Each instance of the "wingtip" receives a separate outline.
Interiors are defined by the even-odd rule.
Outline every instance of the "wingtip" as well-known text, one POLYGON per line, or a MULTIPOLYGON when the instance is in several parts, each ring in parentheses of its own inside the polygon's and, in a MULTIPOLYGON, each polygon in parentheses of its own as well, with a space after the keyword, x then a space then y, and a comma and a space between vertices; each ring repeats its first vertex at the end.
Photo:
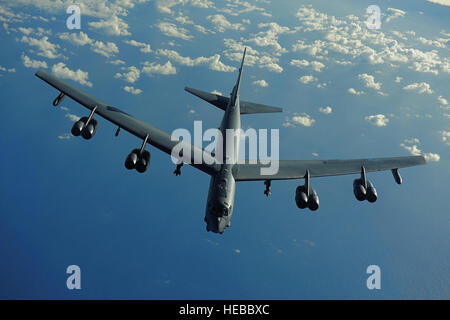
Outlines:
POLYGON ((422 156, 418 156, 420 157, 420 163, 423 164, 427 164, 427 162, 424 156, 420 155, 422 156))

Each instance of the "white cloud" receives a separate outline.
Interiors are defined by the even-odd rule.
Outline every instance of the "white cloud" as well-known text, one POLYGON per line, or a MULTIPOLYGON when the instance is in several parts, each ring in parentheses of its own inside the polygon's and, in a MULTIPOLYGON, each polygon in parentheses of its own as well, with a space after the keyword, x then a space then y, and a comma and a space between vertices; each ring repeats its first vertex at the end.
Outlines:
POLYGON ((192 6, 206 9, 209 8, 214 8, 214 2, 207 0, 191 0, 191 3, 190 3, 192 6))
POLYGON ((446 48, 446 42, 450 40, 446 39, 441 39, 442 41, 427 39, 423 37, 420 37, 416 39, 424 45, 434 46, 440 48, 446 48))
POLYGON ((52 71, 55 76, 65 79, 70 79, 79 83, 83 85, 88 85, 86 86, 92 87, 92 83, 88 81, 88 72, 83 71, 79 69, 75 71, 69 69, 63 62, 59 62, 59 63, 53 65, 52 67, 52 71))
POLYGON ((429 162, 436 162, 440 161, 440 155, 435 153, 424 153, 423 155, 426 161, 429 162))
POLYGON ((319 110, 321 113, 327 114, 331 114, 332 112, 332 108, 329 106, 325 106, 327 107, 320 107, 319 110))
POLYGON ((67 140, 71 138, 71 135, 67 133, 57 136, 58 139, 63 140, 67 140))
POLYGON ((236 40, 227 38, 223 40, 227 48, 224 53, 227 58, 233 61, 241 62, 241 61, 244 48, 247 48, 246 58, 245 61, 245 65, 250 66, 256 65, 260 68, 264 68, 272 72, 281 73, 284 69, 276 63, 280 60, 276 57, 271 56, 266 53, 261 54, 250 46, 237 41, 236 40))
POLYGON ((291 60, 290 64, 297 67, 305 67, 310 66, 312 69, 313 70, 320 73, 325 66, 322 62, 316 61, 308 62, 310 61, 304 60, 298 60, 295 59, 291 60))
POLYGON ((118 59, 114 60, 109 61, 110 64, 117 65, 121 65, 125 64, 125 61, 118 59))
POLYGON ((442 96, 438 96, 438 98, 437 98, 439 103, 442 105, 448 105, 448 103, 447 99, 446 99, 442 96))
POLYGON ((311 75, 305 75, 307 76, 303 76, 298 79, 301 82, 305 84, 310 84, 308 83, 316 82, 318 79, 315 77, 311 75))
POLYGON ((403 16, 407 13, 406 12, 399 9, 391 8, 389 8, 386 10, 390 12, 393 13, 386 18, 386 22, 388 22, 396 18, 401 17, 405 17, 403 16))
POLYGON ((157 10, 162 13, 169 14, 173 14, 172 7, 175 6, 180 3, 180 1, 174 0, 157 0, 156 3, 157 10))
MULTIPOLYGON (((450 73, 450 60, 445 56, 441 58, 437 50, 425 51, 414 48, 415 42, 399 42, 397 37, 385 34, 382 29, 374 33, 368 32, 365 23, 365 18, 360 18, 354 15, 347 16, 343 19, 338 19, 318 11, 310 6, 303 6, 296 12, 303 32, 315 32, 311 41, 299 40, 292 47, 292 51, 303 51, 314 57, 327 57, 330 52, 340 55, 344 55, 356 61, 362 60, 372 64, 385 64, 393 69, 400 63, 406 64, 409 68, 418 72, 427 73, 438 75, 440 70, 450 73)), ((389 10, 394 13, 401 15, 401 11, 389 10)), ((442 38, 439 42, 443 43, 442 38)))
POLYGON ((41 39, 37 39, 32 37, 30 37, 23 35, 20 41, 24 43, 27 43, 28 45, 36 47, 38 50, 37 54, 44 57, 51 59, 55 59, 61 56, 57 51, 58 51, 59 45, 49 42, 47 36, 42 37, 41 39))
POLYGON ((85 32, 80 31, 79 33, 62 33, 57 36, 61 39, 68 41, 75 45, 80 46, 90 45, 90 49, 94 52, 109 58, 120 52, 117 46, 114 42, 109 42, 105 43, 101 41, 96 41, 88 36, 85 32))
POLYGON ((216 30, 220 31, 218 32, 223 32, 227 30, 227 29, 234 30, 245 30, 245 27, 240 23, 232 23, 227 20, 226 17, 220 14, 215 14, 217 15, 213 15, 207 16, 207 19, 212 22, 215 26, 216 30))
POLYGON ((400 83, 401 82, 403 78, 399 76, 397 76, 395 80, 396 83, 400 83))
POLYGON ((309 61, 305 60, 301 59, 303 60, 301 60, 294 59, 290 61, 290 65, 292 65, 298 67, 306 67, 310 65, 309 61))
POLYGON ((385 115, 381 114, 376 114, 378 115, 373 115, 367 116, 366 115, 365 120, 376 126, 381 127, 387 126, 389 120, 385 115))
POLYGON ((48 68, 48 66, 46 62, 45 61, 33 60, 32 60, 27 56, 26 56, 23 52, 21 57, 24 65, 24 66, 28 68, 38 69, 41 68, 48 68))
POLYGON ((103 19, 97 22, 89 22, 88 25, 93 28, 103 30, 106 34, 111 35, 124 36, 128 36, 132 34, 128 31, 129 27, 127 23, 125 23, 122 19, 115 15, 114 15, 107 19, 103 19))
POLYGON ((364 94, 364 91, 357 91, 353 88, 349 88, 348 91, 350 94, 355 95, 360 95, 364 94))
POLYGON ((34 31, 34 29, 30 27, 30 28, 19 27, 18 30, 24 34, 28 36, 29 35, 33 33, 34 31))
POLYGON ((154 74, 171 75, 176 74, 176 68, 172 65, 170 61, 163 65, 154 63, 156 62, 149 63, 151 62, 144 62, 144 67, 142 68, 142 72, 150 76, 150 75, 154 74))
POLYGON ((58 37, 63 40, 67 40, 76 45, 83 46, 88 44, 92 44, 94 41, 85 33, 81 31, 79 33, 73 32, 75 33, 68 33, 68 32, 60 34, 59 35, 58 37))
POLYGON ((143 90, 135 88, 132 86, 124 86, 123 88, 125 91, 130 93, 134 95, 137 95, 143 92, 141 91, 143 90))
POLYGON ((91 46, 91 50, 94 52, 109 58, 115 55, 115 54, 119 53, 119 50, 116 44, 112 42, 108 42, 105 44, 104 42, 100 41, 95 41, 91 46))
POLYGON ((446 144, 450 146, 450 131, 447 131, 443 130, 442 132, 441 130, 442 140, 442 141, 446 143, 446 144))
POLYGON ((145 44, 147 43, 140 42, 133 40, 127 40, 124 42, 132 46, 139 47, 141 52, 145 53, 149 53, 151 52, 151 48, 150 44, 145 44))
POLYGON ((426 1, 436 4, 444 6, 450 6, 450 0, 426 0, 426 1))
POLYGON ((223 64, 220 60, 221 57, 218 53, 210 57, 201 57, 193 58, 181 56, 177 51, 174 50, 162 49, 157 50, 157 54, 165 56, 170 59, 182 65, 191 67, 201 65, 207 65, 212 70, 226 72, 233 72, 237 68, 223 64))
POLYGON ((436 162, 440 161, 440 155, 435 153, 424 153, 420 150, 418 146, 420 143, 419 139, 415 138, 411 139, 405 139, 403 143, 399 145, 406 150, 412 155, 418 156, 419 155, 423 155, 426 161, 429 162, 436 162))
POLYGON ((288 52, 287 49, 283 48, 278 41, 279 35, 282 34, 296 33, 299 27, 297 27, 292 30, 288 27, 281 26, 274 22, 268 23, 262 23, 258 24, 258 28, 265 28, 267 30, 261 31, 254 35, 250 38, 244 41, 252 43, 260 47, 268 47, 272 48, 272 55, 279 56, 283 54, 288 52))
POLYGON ((127 72, 121 73, 116 73, 114 77, 122 79, 127 82, 132 83, 136 82, 140 77, 140 70, 138 69, 134 66, 127 67, 129 68, 122 67, 122 70, 127 70, 127 72))
POLYGON ((364 83, 365 87, 374 89, 375 90, 380 90, 382 84, 379 82, 375 82, 374 76, 364 73, 365 74, 360 74, 358 75, 358 79, 362 80, 364 83))
MULTIPOLYGON (((82 15, 107 19, 113 16, 125 16, 129 13, 129 9, 135 8, 135 4, 147 2, 147 0, 118 0, 113 3, 109 0, 85 0, 77 2, 80 7, 82 15)), ((8 1, 9 6, 25 7, 26 6, 34 6, 42 11, 54 14, 66 14, 66 9, 75 2, 71 0, 60 0, 56 1, 48 0, 19 0, 17 1, 8 1)), ((39 19, 44 21, 48 19, 42 17, 36 17, 39 19)))
POLYGON ((184 40, 188 40, 192 38, 194 37, 188 34, 189 33, 187 29, 179 27, 172 23, 164 22, 160 22, 157 26, 162 33, 167 36, 172 37, 179 38, 184 40))
POLYGON ((70 119, 71 121, 75 122, 79 120, 80 118, 79 116, 69 113, 68 113, 64 116, 70 119))
POLYGON ((257 81, 253 81, 252 84, 262 87, 267 87, 269 84, 264 80, 255 80, 257 81))
POLYGON ((432 94, 434 92, 431 89, 429 84, 425 82, 421 82, 419 83, 413 83, 403 87, 403 90, 410 91, 414 91, 420 94, 424 94, 424 93, 428 94, 432 94))
MULTIPOLYGON (((311 127, 315 122, 315 120, 310 117, 311 116, 305 113, 300 114, 302 115, 294 115, 291 119, 291 120, 293 123, 302 125, 306 127, 311 127)), ((289 125, 284 125, 287 126, 291 126, 289 125)), ((289 120, 288 123, 290 123, 289 120)))

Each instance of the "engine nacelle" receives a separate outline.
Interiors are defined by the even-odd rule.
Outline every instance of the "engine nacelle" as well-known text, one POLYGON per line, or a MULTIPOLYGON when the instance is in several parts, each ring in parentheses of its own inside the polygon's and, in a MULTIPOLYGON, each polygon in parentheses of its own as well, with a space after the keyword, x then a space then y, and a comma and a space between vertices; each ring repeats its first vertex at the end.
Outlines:
POLYGON ((363 184, 361 179, 355 179, 353 183, 353 188, 354 194, 357 200, 362 201, 367 200, 372 203, 376 201, 378 197, 376 189, 370 181, 367 181, 367 188, 365 188, 363 184))
POLYGON ((150 152, 145 150, 140 155, 140 149, 134 149, 127 157, 125 161, 125 167, 129 170, 135 169, 139 172, 142 173, 146 171, 150 163, 150 160, 151 156, 150 152))
POLYGON ((87 125, 85 125, 81 133, 83 138, 87 140, 91 139, 95 134, 98 126, 98 124, 97 120, 93 119, 91 119, 87 125))
POLYGON ((367 191, 365 187, 363 186, 362 181, 361 179, 355 179, 353 183, 353 188, 354 194, 357 200, 362 201, 366 200, 367 195, 367 191))
POLYGON ((370 181, 368 181, 367 184, 367 199, 370 203, 374 203, 377 199, 378 198, 376 189, 370 181))
POLYGON ((125 161, 125 167, 129 170, 135 169, 137 161, 138 161, 139 157, 138 155, 140 150, 138 149, 134 149, 127 157, 125 161))
POLYGON ((150 163, 150 158, 151 156, 149 151, 144 150, 142 154, 139 158, 136 164, 136 170, 140 173, 144 173, 147 169, 150 163))
POLYGON ((310 189, 310 193, 308 199, 308 208, 313 211, 316 211, 319 207, 319 198, 315 189, 311 188, 310 189))
POLYGON ((75 122, 72 128, 71 132, 73 136, 77 136, 81 135, 82 132, 88 119, 88 117, 83 117, 81 118, 75 122))
POLYGON ((296 191, 295 200, 298 207, 298 208, 302 209, 306 208, 308 203, 308 199, 306 191, 305 186, 298 186, 296 189, 296 191))

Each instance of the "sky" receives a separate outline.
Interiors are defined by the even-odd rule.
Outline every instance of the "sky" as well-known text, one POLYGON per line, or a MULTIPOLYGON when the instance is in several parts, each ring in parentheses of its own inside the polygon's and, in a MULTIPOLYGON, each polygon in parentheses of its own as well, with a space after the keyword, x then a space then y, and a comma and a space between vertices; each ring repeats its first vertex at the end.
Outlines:
POLYGON ((340 1, 338 6, 329 1, 271 1, 147 0, 80 1, 81 29, 67 29, 69 1, 31 0, 0 1, 0 88, 3 122, 0 128, 0 299, 450 299, 450 222, 447 187, 450 176, 450 54, 450 2, 446 0, 340 1), (221 235, 206 232, 203 220, 210 177, 192 167, 184 166, 180 177, 173 175, 174 166, 169 156, 150 146, 152 160, 145 174, 125 170, 123 162, 130 151, 142 145, 140 140, 124 131, 116 138, 114 125, 101 118, 96 135, 89 141, 71 136, 70 129, 77 117, 88 116, 87 110, 67 97, 57 109, 51 103, 59 92, 33 75, 42 68, 84 91, 169 133, 178 128, 193 129, 194 120, 203 120, 203 128, 217 128, 224 112, 183 91, 184 86, 228 95, 235 83, 242 52, 247 47, 247 58, 240 92, 242 100, 283 107, 283 114, 242 115, 242 128, 280 129, 280 159, 341 159, 416 155, 423 154, 428 165, 400 170, 405 183, 397 186, 390 172, 369 173, 368 178, 377 188, 379 199, 375 204, 355 200, 351 184, 359 175, 311 179, 320 199, 319 211, 298 210, 294 200, 295 188, 304 181, 273 181, 271 197, 265 198, 263 182, 239 182, 231 227, 221 235), (366 268, 372 264, 381 267, 381 290, 368 290, 366 268), (68 265, 78 265, 81 270, 81 290, 69 290, 66 285, 68 265), (366 7, 376 4, 380 7, 381 28, 368 29, 366 7))

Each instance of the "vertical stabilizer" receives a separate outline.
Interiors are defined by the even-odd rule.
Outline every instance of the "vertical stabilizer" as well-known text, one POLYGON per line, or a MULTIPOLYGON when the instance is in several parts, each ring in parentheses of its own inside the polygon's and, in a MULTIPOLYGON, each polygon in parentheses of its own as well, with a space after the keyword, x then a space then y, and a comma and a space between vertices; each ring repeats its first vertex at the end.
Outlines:
POLYGON ((232 94, 231 93, 232 104, 234 104, 239 94, 239 92, 241 80, 244 64, 245 57, 246 53, 246 47, 244 50, 242 61, 239 70, 238 78, 235 86, 234 86, 232 94))

